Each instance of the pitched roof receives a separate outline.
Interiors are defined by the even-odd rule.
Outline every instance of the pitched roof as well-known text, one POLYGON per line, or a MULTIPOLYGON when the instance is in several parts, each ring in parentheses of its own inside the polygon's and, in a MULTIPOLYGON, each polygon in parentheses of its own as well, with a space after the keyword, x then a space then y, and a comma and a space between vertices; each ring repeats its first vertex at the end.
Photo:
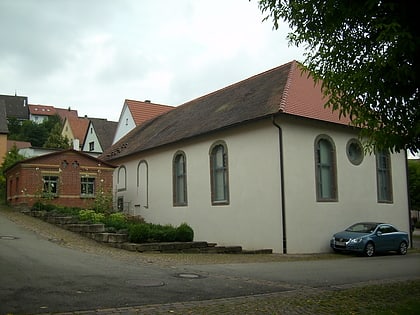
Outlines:
POLYGON ((108 162, 101 160, 83 152, 72 149, 68 149, 64 150, 61 150, 54 152, 42 155, 29 158, 19 161, 7 168, 5 171, 6 172, 20 164, 25 164, 37 162, 44 160, 49 157, 57 155, 64 155, 69 153, 74 154, 81 156, 93 161, 106 167, 114 168, 117 167, 113 165, 108 162))
POLYGON ((52 106, 48 105, 32 104, 28 104, 29 112, 30 114, 34 115, 51 116, 56 114, 56 109, 52 106))
POLYGON ((29 142, 23 141, 11 140, 7 140, 7 150, 10 151, 15 145, 17 149, 21 149, 28 148, 32 147, 32 144, 29 142))
POLYGON ((0 134, 9 134, 8 125, 6 113, 6 105, 4 100, 0 99, 0 134))
POLYGON ((72 131, 74 138, 80 140, 80 143, 83 143, 89 124, 89 120, 87 117, 81 118, 83 117, 68 117, 67 119, 72 131))
POLYGON ((325 100, 319 86, 315 85, 313 80, 302 73, 295 60, 286 64, 254 76, 219 90, 186 103, 135 128, 102 154, 102 158, 112 160, 171 143, 223 129, 250 121, 268 117, 275 114, 293 115, 347 125, 350 121, 345 118, 339 119, 338 113, 324 108, 325 100))
POLYGON ((118 122, 110 121, 106 119, 96 118, 91 118, 89 119, 96 133, 97 138, 100 143, 102 150, 105 150, 111 146, 117 128, 118 122))
POLYGON ((72 117, 77 118, 78 114, 77 110, 71 110, 70 108, 66 109, 60 108, 55 108, 54 106, 37 104, 29 104, 28 107, 31 115, 46 116, 58 115, 64 120, 67 118, 72 117))
POLYGON ((145 102, 133 100, 125 99, 125 103, 130 111, 136 126, 137 126, 144 122, 157 116, 165 113, 175 108, 172 106, 157 104, 146 101, 145 102))
POLYGON ((6 105, 6 112, 7 118, 9 118, 13 117, 20 120, 27 120, 29 117, 29 112, 27 104, 28 104, 28 99, 26 96, 22 96, 0 95, 0 100, 4 101, 6 105))

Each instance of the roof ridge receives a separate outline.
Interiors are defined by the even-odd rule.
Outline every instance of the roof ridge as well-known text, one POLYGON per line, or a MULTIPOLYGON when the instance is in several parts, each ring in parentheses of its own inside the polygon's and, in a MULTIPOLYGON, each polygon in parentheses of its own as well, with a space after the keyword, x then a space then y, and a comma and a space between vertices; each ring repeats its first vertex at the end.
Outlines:
POLYGON ((270 69, 241 80, 237 82, 235 82, 227 86, 221 88, 209 93, 196 98, 188 101, 176 107, 178 107, 183 106, 193 102, 195 102, 201 99, 206 98, 212 95, 228 89, 240 84, 242 84, 247 81, 249 81, 266 74, 277 70, 280 68, 287 67, 287 66, 295 61, 294 60, 287 63, 270 69))
POLYGON ((288 74, 288 78, 286 83, 279 106, 279 112, 285 112, 286 110, 287 99, 288 99, 290 88, 292 84, 292 82, 294 78, 295 71, 297 67, 297 62, 294 60, 290 62, 291 66, 288 74))

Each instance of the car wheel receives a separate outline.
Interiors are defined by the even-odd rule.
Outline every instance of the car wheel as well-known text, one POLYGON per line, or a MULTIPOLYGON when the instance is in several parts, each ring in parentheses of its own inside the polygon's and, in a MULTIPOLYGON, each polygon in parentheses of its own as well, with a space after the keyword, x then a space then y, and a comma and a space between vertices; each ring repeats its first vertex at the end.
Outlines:
POLYGON ((405 255, 407 253, 408 247, 406 242, 404 241, 402 241, 399 246, 398 253, 401 255, 405 255))
POLYGON ((366 244, 364 251, 365 256, 370 257, 374 256, 375 252, 375 247, 373 243, 371 242, 370 242, 366 244))

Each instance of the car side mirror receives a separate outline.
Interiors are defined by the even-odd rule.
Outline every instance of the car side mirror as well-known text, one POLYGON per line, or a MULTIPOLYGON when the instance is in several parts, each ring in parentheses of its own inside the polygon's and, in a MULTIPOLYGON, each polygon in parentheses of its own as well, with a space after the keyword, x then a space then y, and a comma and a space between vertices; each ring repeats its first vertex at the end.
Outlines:
POLYGON ((377 231, 376 234, 377 236, 381 236, 383 233, 381 231, 377 231))

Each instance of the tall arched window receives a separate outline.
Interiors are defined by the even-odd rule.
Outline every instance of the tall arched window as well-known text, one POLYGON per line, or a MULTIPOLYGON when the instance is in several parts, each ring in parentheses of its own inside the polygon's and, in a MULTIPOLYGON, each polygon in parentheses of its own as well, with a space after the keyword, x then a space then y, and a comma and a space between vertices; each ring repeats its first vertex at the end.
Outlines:
POLYGON ((117 183, 118 191, 121 191, 126 190, 127 179, 126 178, 126 170, 125 166, 120 166, 118 170, 117 183))
POLYGON ((173 160, 173 202, 174 206, 183 206, 187 205, 187 182, 186 161, 186 157, 184 152, 178 151, 180 152, 175 153, 173 160))
POLYGON ((377 196, 378 202, 388 203, 392 203, 393 201, 392 179, 391 174, 391 165, 390 154, 387 152, 380 152, 376 154, 376 160, 377 182, 377 196))
POLYGON ((331 138, 327 136, 323 135, 318 137, 315 142, 315 155, 316 177, 316 185, 317 201, 337 201, 337 190, 336 167, 335 147, 331 138))
POLYGON ((144 208, 148 208, 149 207, 148 200, 148 169, 148 165, 146 161, 145 160, 141 160, 138 165, 137 170, 137 192, 139 200, 140 205, 144 207, 144 208))
POLYGON ((229 204, 229 192, 228 169, 228 157, 226 144, 223 142, 217 142, 210 148, 210 167, 211 189, 211 199, 213 205, 225 204, 229 204))

